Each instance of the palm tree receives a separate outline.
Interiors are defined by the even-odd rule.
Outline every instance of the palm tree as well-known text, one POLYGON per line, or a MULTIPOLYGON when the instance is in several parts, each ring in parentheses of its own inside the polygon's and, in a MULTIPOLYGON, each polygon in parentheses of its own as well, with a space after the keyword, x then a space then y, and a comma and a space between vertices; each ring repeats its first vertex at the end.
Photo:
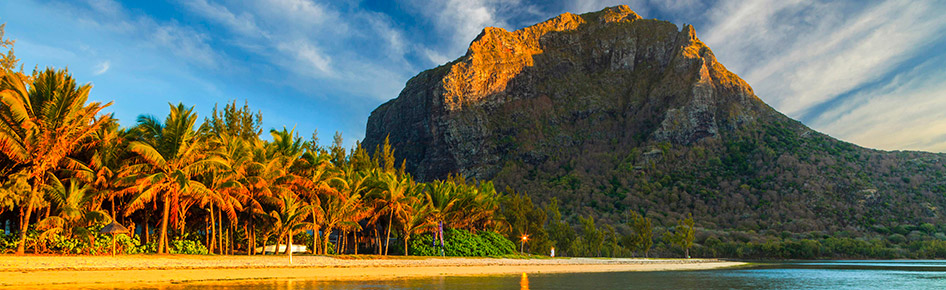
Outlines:
POLYGON ((375 190, 376 194, 374 196, 373 201, 378 209, 376 213, 375 220, 384 214, 388 214, 388 224, 386 230, 386 234, 384 255, 388 255, 391 229, 394 218, 401 219, 409 209, 412 197, 406 194, 413 186, 412 181, 408 178, 401 178, 394 174, 385 172, 378 175, 378 179, 379 187, 375 190))
POLYGON ((89 231, 86 227, 96 224, 102 224, 110 220, 107 213, 96 208, 95 201, 96 196, 89 185, 83 185, 74 178, 69 180, 69 186, 64 186, 58 178, 51 174, 48 178, 47 194, 52 206, 56 207, 57 215, 45 218, 37 223, 37 229, 41 230, 40 239, 47 239, 54 235, 61 234, 68 238, 77 235, 84 237, 90 245, 94 244, 91 237, 96 233, 89 231))
POLYGON ((125 213, 127 215, 136 210, 143 208, 145 204, 159 197, 163 204, 162 217, 158 250, 159 254, 166 253, 168 244, 167 227, 170 217, 179 215, 182 195, 194 192, 205 192, 210 190, 196 179, 197 175, 210 171, 213 167, 225 165, 220 158, 207 150, 194 128, 197 117, 192 108, 185 108, 182 103, 175 106, 170 104, 170 113, 163 124, 152 116, 140 116, 136 129, 141 135, 141 140, 130 142, 128 149, 139 156, 141 163, 128 167, 131 171, 136 173, 138 192, 126 208, 125 213))
POLYGON ((283 190, 274 198, 268 200, 277 208, 268 214, 274 221, 274 229, 277 233, 276 251, 278 252, 281 240, 285 237, 287 238, 287 246, 286 251, 291 263, 292 255, 292 239, 295 234, 310 228, 313 225, 305 220, 311 212, 311 205, 307 205, 292 192, 287 190, 283 190))
POLYGON ((32 181, 20 230, 17 254, 23 254, 25 249, 26 234, 29 224, 29 220, 40 191, 47 181, 47 173, 59 166, 65 157, 77 150, 101 126, 105 119, 97 117, 100 111, 112 103, 104 104, 96 102, 87 103, 90 85, 77 86, 68 71, 49 68, 37 74, 34 81, 30 82, 28 77, 20 73, 13 72, 4 68, 0 74, 0 134, 0 151, 14 162, 23 166, 28 179, 32 181))
POLYGON ((298 188, 302 195, 312 207, 311 210, 313 237, 312 249, 313 253, 319 253, 318 241, 320 226, 324 219, 324 212, 321 206, 323 197, 328 196, 339 196, 342 194, 328 183, 333 179, 333 165, 332 167, 330 156, 316 150, 308 150, 301 158, 305 164, 302 182, 298 188))
POLYGON ((454 215, 457 202, 455 197, 456 187, 454 183, 438 180, 434 181, 426 184, 427 188, 425 192, 425 198, 427 203, 431 208, 430 219, 435 223, 448 223, 454 215))
POLYGON ((402 216, 401 225, 401 229, 403 233, 404 247, 404 254, 405 256, 409 255, 408 248, 410 238, 414 235, 429 231, 436 226, 429 218, 429 215, 431 211, 430 207, 424 202, 416 198, 413 198, 409 206, 409 210, 405 211, 402 216))
POLYGON ((456 195, 457 202, 454 206, 457 208, 456 213, 452 219, 452 227, 457 228, 468 229, 472 231, 480 230, 484 230, 490 227, 496 228, 500 226, 494 219, 499 208, 500 200, 500 195, 495 189, 492 182, 480 182, 478 183, 474 180, 470 185, 462 181, 456 183, 456 195))
POLYGON ((369 179, 369 175, 364 172, 357 171, 348 163, 338 176, 331 179, 340 194, 323 195, 321 200, 322 212, 324 216, 322 225, 323 229, 323 243, 322 248, 323 252, 327 253, 330 234, 334 228, 343 228, 355 230, 360 230, 360 226, 359 222, 372 213, 371 209, 364 206, 363 197, 362 193, 368 190, 369 179))
POLYGON ((116 198, 121 199, 134 190, 134 187, 122 187, 120 183, 121 179, 121 169, 126 165, 131 153, 127 149, 126 131, 119 128, 118 120, 113 118, 109 115, 105 123, 92 135, 96 143, 89 156, 87 168, 80 160, 72 160, 75 166, 85 167, 84 170, 77 171, 77 177, 84 177, 87 173, 88 177, 83 178, 102 199, 106 198, 111 202, 109 210, 112 220, 116 219, 116 198))
POLYGON ((342 228, 356 228, 360 225, 356 224, 363 216, 365 212, 362 202, 362 196, 356 193, 348 196, 329 196, 321 201, 324 214, 323 225, 324 231, 322 248, 325 253, 327 253, 330 235, 333 229, 337 227, 342 228))
POLYGON ((259 139, 245 142, 246 153, 242 153, 237 157, 231 153, 231 166, 237 175, 236 180, 240 186, 231 189, 243 208, 241 219, 250 226, 247 236, 248 250, 247 255, 255 254, 257 232, 256 227, 257 217, 266 215, 262 202, 266 197, 273 196, 272 188, 275 188, 272 183, 278 181, 281 174, 280 160, 267 153, 266 147, 259 139))

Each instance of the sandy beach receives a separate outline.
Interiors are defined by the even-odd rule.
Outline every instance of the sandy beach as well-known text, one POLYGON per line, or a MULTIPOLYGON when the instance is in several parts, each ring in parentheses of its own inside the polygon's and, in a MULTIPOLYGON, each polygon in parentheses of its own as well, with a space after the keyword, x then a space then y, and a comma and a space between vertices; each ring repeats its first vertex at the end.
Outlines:
POLYGON ((606 259, 584 258, 532 259, 463 258, 340 258, 318 256, 295 256, 291 265, 286 256, 200 256, 178 255, 82 256, 15 256, 5 255, 0 257, 0 287, 10 287, 95 284, 104 285, 124 283, 154 283, 239 280, 278 279, 337 280, 368 280, 444 276, 492 275, 534 273, 693 270, 738 266, 744 263, 704 259, 606 259))

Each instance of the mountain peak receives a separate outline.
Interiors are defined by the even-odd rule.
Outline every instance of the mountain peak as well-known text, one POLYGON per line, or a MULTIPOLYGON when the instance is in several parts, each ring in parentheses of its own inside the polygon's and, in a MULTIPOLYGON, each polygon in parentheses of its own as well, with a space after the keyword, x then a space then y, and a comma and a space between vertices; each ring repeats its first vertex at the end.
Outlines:
POLYGON ((582 16, 587 19, 597 19, 600 23, 623 22, 630 22, 642 19, 642 17, 632 10, 626 5, 620 5, 618 6, 608 7, 600 11, 596 12, 587 13, 582 16))
MULTIPOLYGON (((447 64, 422 72, 409 81, 398 97, 378 107, 370 115, 363 144, 370 150, 388 137, 398 159, 406 160, 406 169, 420 180, 432 180, 456 173, 479 179, 491 179, 499 186, 527 192, 539 203, 558 197, 566 211, 582 215, 595 213, 604 220, 617 222, 627 210, 656 209, 653 213, 674 215, 683 208, 708 224, 735 225, 756 231, 761 225, 743 223, 747 220, 760 220, 777 230, 806 231, 868 224, 866 217, 916 215, 932 207, 917 206, 902 210, 872 208, 871 204, 909 204, 917 196, 941 209, 946 202, 945 195, 927 194, 930 188, 946 188, 940 177, 946 169, 923 171, 912 159, 941 165, 946 156, 892 153, 867 150, 818 133, 772 109, 755 96, 748 84, 717 61, 710 48, 697 37, 694 26, 642 18, 624 5, 579 15, 566 13, 546 21, 511 32, 500 28, 486 28, 470 45, 467 54, 447 64), (917 190, 919 181, 938 180, 924 183, 925 193, 917 190), (833 212, 835 216, 825 217, 818 213, 833 212), (863 168, 881 168, 876 173, 863 168)), ((943 214, 938 210, 923 217, 927 221, 943 214)))
MULTIPOLYGON (((534 122, 559 124, 568 119, 585 117, 605 112, 636 120, 628 125, 639 131, 630 135, 647 135, 647 140, 685 144, 719 136, 721 128, 733 129, 762 115, 774 115, 753 93, 747 84, 716 61, 708 47, 697 38, 692 24, 679 28, 671 22, 643 19, 628 7, 622 5, 580 15, 565 13, 540 23, 510 32, 502 28, 486 27, 471 43, 465 55, 440 67, 424 72, 410 80, 400 96, 376 109, 369 118, 364 145, 373 146, 390 133, 391 142, 403 151, 409 170, 418 169, 425 172, 412 171, 421 179, 442 177, 456 171, 477 178, 491 178, 500 167, 502 146, 494 142, 519 131, 515 124, 506 124, 507 118, 525 118, 534 122), (529 109, 528 113, 515 111, 519 105, 529 109), (424 144, 420 150, 409 144, 424 144)), ((528 154, 537 162, 548 158, 548 152, 537 150, 528 154)), ((537 140, 553 137, 531 131, 528 138, 537 140)), ((621 142, 642 142, 625 135, 621 142)))

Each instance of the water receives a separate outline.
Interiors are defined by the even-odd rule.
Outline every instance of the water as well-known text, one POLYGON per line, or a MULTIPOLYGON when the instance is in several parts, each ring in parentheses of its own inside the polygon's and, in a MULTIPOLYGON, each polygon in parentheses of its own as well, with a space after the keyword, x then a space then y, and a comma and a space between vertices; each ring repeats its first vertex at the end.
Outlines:
POLYGON ((301 280, 188 283, 157 286, 143 286, 122 289, 166 289, 170 290, 197 289, 235 290, 240 289, 442 289, 668 289, 892 289, 946 289, 946 261, 815 261, 772 264, 749 268, 698 271, 549 274, 533 274, 468 277, 444 277, 375 281, 322 282, 301 280))

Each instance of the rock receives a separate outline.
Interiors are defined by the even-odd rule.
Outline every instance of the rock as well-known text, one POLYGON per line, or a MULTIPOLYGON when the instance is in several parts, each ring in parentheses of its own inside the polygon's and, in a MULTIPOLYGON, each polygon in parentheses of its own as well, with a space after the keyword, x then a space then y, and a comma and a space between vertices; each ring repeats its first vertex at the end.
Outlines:
MULTIPOLYGON (((687 25, 680 31, 670 22, 643 19, 625 5, 581 15, 566 13, 541 23, 511 32, 499 28, 487 27, 476 37, 463 57, 412 78, 397 98, 380 106, 369 117, 364 144, 369 150, 383 141, 389 135, 397 157, 407 159, 407 169, 421 180, 442 178, 451 173, 461 173, 468 177, 491 178, 508 155, 511 143, 501 141, 508 136, 530 140, 553 139, 554 145, 574 146, 577 136, 560 132, 539 132, 542 126, 605 115, 622 115, 654 124, 643 129, 655 140, 686 144, 717 136, 721 126, 732 129, 767 112, 749 112, 767 107, 754 95, 748 85, 717 62, 711 51, 697 38, 693 26, 687 25), (538 126, 522 130, 518 122, 538 126)), ((548 159, 547 148, 534 148, 520 155, 530 162, 548 159)), ((531 146, 543 144, 514 144, 531 146)))

